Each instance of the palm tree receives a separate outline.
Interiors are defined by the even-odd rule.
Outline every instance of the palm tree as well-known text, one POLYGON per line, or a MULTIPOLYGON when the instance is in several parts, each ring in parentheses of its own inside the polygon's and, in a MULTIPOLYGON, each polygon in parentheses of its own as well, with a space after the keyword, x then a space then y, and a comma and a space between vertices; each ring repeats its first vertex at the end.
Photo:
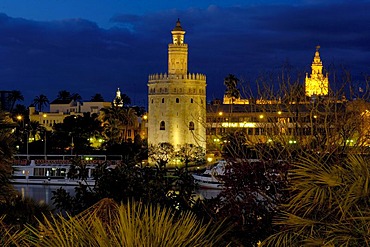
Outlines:
POLYGON ((63 90, 62 90, 58 92, 57 99, 60 100, 67 100, 71 99, 72 95, 69 91, 63 90))
POLYGON ((46 96, 42 94, 41 93, 38 97, 37 95, 33 101, 33 103, 37 108, 39 112, 41 112, 43 108, 43 106, 47 106, 49 104, 49 100, 48 100, 47 96, 46 96))
POLYGON ((108 139, 111 144, 120 144, 124 141, 125 137, 125 126, 124 121, 126 117, 126 113, 124 108, 113 106, 109 108, 105 108, 101 109, 101 113, 99 116, 100 121, 102 121, 103 131, 103 135, 108 139))
POLYGON ((29 125, 28 126, 29 130, 28 128, 29 134, 29 138, 33 138, 35 141, 41 139, 40 137, 41 133, 43 133, 45 131, 45 127, 41 125, 38 121, 30 121, 29 125))
POLYGON ((92 96, 90 101, 93 102, 104 102, 104 100, 103 96, 99 93, 96 94, 92 96))
POLYGON ((24 100, 24 96, 22 95, 21 91, 17 90, 12 90, 14 91, 11 91, 7 98, 7 99, 11 104, 10 111, 11 113, 14 107, 16 102, 18 101, 22 101, 24 100))
POLYGON ((239 79, 234 76, 235 75, 229 74, 224 80, 224 84, 226 87, 225 95, 232 99, 232 100, 240 98, 240 91, 237 87, 238 85, 239 79))
POLYGON ((104 199, 99 202, 75 217, 64 218, 62 217, 54 217, 51 219, 44 218, 44 223, 40 223, 40 227, 27 227, 27 232, 30 237, 22 239, 29 245, 34 246, 102 246, 166 246, 170 247, 181 246, 221 246, 223 237, 229 229, 221 230, 222 224, 203 224, 192 212, 184 212, 177 217, 173 210, 158 206, 146 205, 142 203, 131 203, 118 205, 111 199, 104 199))
POLYGON ((75 101, 81 101, 82 99, 81 95, 77 93, 73 93, 71 96, 71 99, 75 101))
POLYGON ((125 128, 125 134, 124 141, 127 141, 127 135, 129 127, 131 127, 135 128, 135 124, 137 121, 137 115, 136 111, 132 108, 124 108, 123 111, 123 121, 125 128))
POLYGON ((311 155, 306 153, 295 163, 295 168, 291 172, 291 184, 292 197, 287 205, 283 206, 284 211, 277 220, 276 224, 280 226, 280 231, 266 239, 263 243, 263 246, 370 246, 370 163, 368 157, 358 156, 351 156, 343 158, 333 154, 325 155, 311 155))

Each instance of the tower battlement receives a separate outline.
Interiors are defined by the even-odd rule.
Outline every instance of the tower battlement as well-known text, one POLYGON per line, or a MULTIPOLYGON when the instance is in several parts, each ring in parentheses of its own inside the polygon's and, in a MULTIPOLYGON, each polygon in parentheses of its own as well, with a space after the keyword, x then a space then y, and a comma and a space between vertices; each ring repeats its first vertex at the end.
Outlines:
POLYGON ((157 74, 153 74, 149 75, 149 83, 156 81, 163 80, 178 80, 176 79, 183 80, 198 80, 205 81, 206 79, 206 75, 198 73, 179 74, 175 74, 159 73, 155 73, 157 74))

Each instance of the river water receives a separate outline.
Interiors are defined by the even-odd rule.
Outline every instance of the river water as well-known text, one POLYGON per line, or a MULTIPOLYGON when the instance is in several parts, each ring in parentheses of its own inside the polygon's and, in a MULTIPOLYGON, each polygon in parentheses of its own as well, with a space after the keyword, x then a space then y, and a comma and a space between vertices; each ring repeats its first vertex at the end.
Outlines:
MULTIPOLYGON (((58 185, 44 185, 22 184, 13 184, 14 188, 18 191, 23 198, 27 197, 31 198, 37 202, 41 203, 45 203, 49 205, 53 208, 52 202, 53 203, 52 199, 51 199, 53 195, 52 191, 55 191, 62 186, 58 185)), ((221 191, 222 190, 200 189, 195 192, 208 199, 209 199, 217 196, 221 191)), ((75 193, 74 190, 75 186, 63 186, 64 189, 72 195, 76 194, 75 193)))

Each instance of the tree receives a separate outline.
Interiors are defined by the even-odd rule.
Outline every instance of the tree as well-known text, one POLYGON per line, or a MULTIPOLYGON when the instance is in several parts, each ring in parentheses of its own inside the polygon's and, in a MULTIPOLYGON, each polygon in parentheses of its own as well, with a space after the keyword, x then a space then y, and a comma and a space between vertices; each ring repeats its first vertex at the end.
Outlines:
POLYGON ((16 102, 18 101, 22 101, 24 100, 24 96, 22 95, 21 91, 17 90, 12 90, 9 95, 8 94, 7 100, 11 103, 10 112, 12 112, 16 102))
POLYGON ((47 96, 46 96, 42 94, 41 93, 38 97, 37 95, 33 101, 34 106, 35 105, 39 112, 42 112, 44 106, 47 106, 49 104, 49 100, 48 100, 47 96))
POLYGON ((103 96, 99 93, 98 93, 94 95, 93 95, 90 100, 92 102, 104 102, 104 100, 103 96))
POLYGON ((118 204, 111 199, 103 199, 90 208, 75 217, 45 219, 45 223, 40 225, 40 227, 28 227, 27 231, 30 237, 24 239, 26 245, 37 246, 41 244, 44 246, 142 246, 160 246, 164 245, 169 247, 186 246, 217 246, 222 244, 222 236, 227 232, 218 225, 205 224, 189 211, 177 216, 176 211, 163 206, 146 204, 141 202, 129 202, 126 204, 118 204))
POLYGON ((71 99, 75 101, 81 101, 82 99, 81 95, 77 93, 73 93, 71 96, 71 99))
POLYGON ((64 119, 62 123, 55 124, 53 127, 53 131, 51 139, 52 143, 54 144, 52 148, 57 152, 62 152, 65 150, 70 150, 73 148, 74 153, 82 153, 87 154, 93 151, 90 145, 90 140, 95 138, 96 139, 101 137, 101 132, 102 130, 101 123, 98 119, 97 114, 83 113, 83 116, 69 116, 64 119), (73 146, 72 148, 72 138, 73 140, 73 146))
POLYGON ((123 121, 125 128, 125 134, 124 139, 125 143, 127 140, 128 130, 129 128, 133 128, 137 127, 134 125, 137 123, 137 119, 138 117, 136 112, 133 108, 129 107, 131 108, 124 108, 123 111, 124 117, 123 121))
POLYGON ((8 115, 2 111, 0 111, 0 203, 2 203, 14 194, 14 190, 10 184, 10 180, 12 169, 11 165, 12 165, 13 156, 15 152, 14 146, 14 135, 12 134, 12 130, 16 125, 8 115))
POLYGON ((28 111, 25 105, 17 104, 16 104, 14 108, 12 113, 14 117, 15 116, 19 116, 19 115, 23 117, 24 120, 28 115, 28 111))
POLYGON ((197 146, 190 144, 186 144, 182 146, 181 146, 179 150, 177 151, 175 155, 185 166, 186 171, 187 171, 189 166, 191 163, 200 164, 204 164, 205 162, 205 151, 201 146, 197 146))
POLYGON ((280 227, 279 231, 266 239, 263 243, 263 246, 369 246, 370 244, 370 167, 369 157, 356 155, 340 156, 335 153, 324 155, 311 154, 306 152, 296 160, 294 168, 290 171, 291 175, 290 178, 292 184, 290 188, 292 196, 287 204, 282 206, 283 211, 276 220, 276 224, 280 227))
POLYGON ((169 143, 161 143, 157 145, 152 145, 149 147, 148 154, 149 162, 156 162, 157 165, 161 168, 166 168, 167 164, 172 161, 175 157, 175 153, 173 145, 169 143))
POLYGON ((63 90, 62 90, 58 92, 57 99, 60 100, 70 100, 72 96, 72 95, 69 91, 63 90))
POLYGON ((224 84, 226 87, 225 95, 232 99, 232 100, 240 98, 240 91, 238 88, 239 79, 234 76, 235 75, 229 74, 224 80, 224 84))

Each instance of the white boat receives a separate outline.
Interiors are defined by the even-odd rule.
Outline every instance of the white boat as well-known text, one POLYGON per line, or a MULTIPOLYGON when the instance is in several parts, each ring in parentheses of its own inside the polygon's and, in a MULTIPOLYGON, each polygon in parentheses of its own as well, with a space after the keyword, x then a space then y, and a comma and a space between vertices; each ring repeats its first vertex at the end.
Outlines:
MULTIPOLYGON (((227 166, 227 162, 224 160, 220 160, 216 165, 210 168, 207 168, 205 172, 201 174, 192 174, 193 177, 195 182, 200 188, 215 189, 222 189, 224 188, 224 184, 221 177, 225 175, 225 167, 227 166)), ((261 160, 257 159, 248 159, 247 162, 251 163, 255 163, 262 164, 261 160)))
MULTIPOLYGON (((44 157, 37 159, 33 159, 34 157, 27 157, 31 159, 18 158, 13 161, 13 172, 11 180, 11 183, 22 184, 43 184, 45 185, 76 186, 80 183, 92 186, 95 185, 94 175, 94 171, 98 164, 106 161, 106 156, 81 156, 85 159, 80 160, 86 165, 87 173, 86 179, 83 180, 79 179, 72 179, 68 178, 68 173, 71 167, 71 157, 61 156, 59 157, 55 155, 49 160, 48 157, 44 157)), ((114 161, 109 161, 113 166, 114 161)))
POLYGON ((192 174, 193 177, 195 182, 200 188, 215 189, 223 189, 223 183, 221 178, 225 173, 226 160, 220 160, 216 165, 210 168, 207 168, 203 173, 199 174, 192 174))

